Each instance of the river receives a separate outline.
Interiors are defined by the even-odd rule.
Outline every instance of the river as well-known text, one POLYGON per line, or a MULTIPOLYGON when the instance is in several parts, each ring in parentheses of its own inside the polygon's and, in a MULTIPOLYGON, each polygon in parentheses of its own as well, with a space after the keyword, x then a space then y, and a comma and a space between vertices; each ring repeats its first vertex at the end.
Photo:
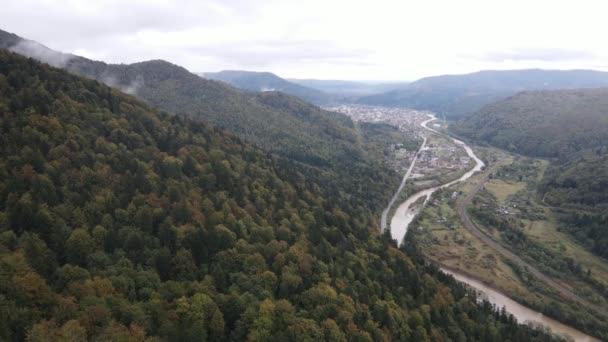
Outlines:
MULTIPOLYGON (((473 278, 459 272, 442 268, 443 273, 451 274, 456 279, 470 286, 484 295, 490 302, 512 314, 521 322, 532 322, 550 328, 552 332, 569 337, 578 342, 601 342, 599 340, 545 316, 541 313, 528 308, 514 301, 501 293, 473 278)), ((464 148, 468 156, 474 160, 476 164, 473 168, 457 179, 442 185, 419 191, 400 204, 391 220, 390 227, 392 237, 401 244, 407 232, 409 224, 425 205, 432 194, 436 191, 468 179, 476 172, 481 170, 485 165, 474 153, 470 147, 460 140, 450 137, 456 144, 464 148), (412 205, 425 196, 423 204, 412 209, 412 205)), ((386 215, 394 203, 409 177, 417 159, 415 156, 397 191, 383 214, 382 229, 386 227, 386 215)), ((430 118, 420 124, 424 129, 437 134, 446 135, 426 126, 428 123, 436 119, 432 114, 430 118)), ((420 149, 424 148, 426 141, 426 137, 420 149)))
POLYGON ((518 303, 506 296, 477 280, 455 271, 441 268, 442 271, 453 276, 457 280, 467 284, 483 294, 488 300, 499 308, 504 307, 506 311, 512 314, 517 318, 519 322, 534 322, 550 328, 552 332, 556 333, 563 336, 568 336, 576 341, 585 342, 600 342, 600 340, 585 334, 575 329, 550 318, 536 311, 530 309, 518 303))
MULTIPOLYGON (((476 165, 470 170, 457 179, 442 185, 422 190, 409 197, 406 201, 400 204, 392 218, 390 226, 392 238, 396 240, 401 244, 407 232, 408 226, 421 209, 421 207, 411 208, 412 204, 416 202, 421 198, 426 197, 423 206, 428 200, 431 194, 438 190, 463 181, 469 178, 476 172, 481 170, 486 165, 473 152, 471 148, 463 142, 457 139, 451 138, 456 144, 462 146, 465 150, 468 156, 474 160, 476 165)), ((443 134, 433 129, 427 127, 428 123, 436 119, 433 115, 431 118, 421 123, 422 128, 437 134, 443 134)), ((398 191, 393 198, 397 196, 410 175, 410 171, 413 167, 417 158, 415 158, 410 166, 408 172, 404 178, 398 191)), ((389 206, 392 208, 392 201, 389 206)))
POLYGON ((417 160, 419 154, 424 148, 426 144, 427 138, 423 136, 423 142, 418 150, 406 172, 398 189, 393 196, 385 209, 382 213, 381 222, 381 232, 385 231, 387 224, 387 216, 390 210, 394 204, 410 176, 413 169, 417 160))

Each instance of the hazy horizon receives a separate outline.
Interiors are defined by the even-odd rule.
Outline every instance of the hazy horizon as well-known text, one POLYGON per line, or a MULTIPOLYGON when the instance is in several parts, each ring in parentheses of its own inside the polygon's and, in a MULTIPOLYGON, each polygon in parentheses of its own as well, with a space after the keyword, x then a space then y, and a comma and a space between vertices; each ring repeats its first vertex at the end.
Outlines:
POLYGON ((571 2, 553 1, 526 2, 470 1, 459 2, 439 1, 413 2, 390 1, 360 2, 336 1, 325 3, 319 0, 306 2, 265 0, 261 1, 168 1, 160 0, 125 3, 114 0, 91 2, 79 0, 63 1, 24 0, 6 3, 0 15, 2 29, 39 42, 53 49, 111 63, 130 63, 153 59, 163 59, 182 66, 193 72, 210 72, 229 69, 272 72, 284 78, 366 81, 411 81, 425 77, 447 74, 462 74, 481 70, 546 69, 577 69, 608 70, 608 48, 597 43, 608 28, 603 16, 603 3, 596 1, 571 2))

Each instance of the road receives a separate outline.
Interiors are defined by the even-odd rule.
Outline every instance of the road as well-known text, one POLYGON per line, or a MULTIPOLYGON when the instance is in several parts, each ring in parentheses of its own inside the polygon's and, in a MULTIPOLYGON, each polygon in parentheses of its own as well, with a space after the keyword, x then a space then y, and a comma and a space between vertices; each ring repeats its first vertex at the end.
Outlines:
POLYGON ((423 142, 418 150, 401 182, 400 186, 393 196, 389 203, 385 209, 382 213, 381 220, 381 233, 384 233, 387 225, 387 216, 390 210, 394 204, 406 183, 414 167, 420 153, 424 148, 427 142, 427 138, 423 136, 423 142))
MULTIPOLYGON (((464 148, 468 156, 475 161, 475 166, 466 172, 459 178, 444 184, 419 191, 407 198, 407 200, 399 205, 392 218, 390 223, 391 235, 401 245, 407 232, 409 225, 424 206, 432 194, 436 191, 466 180, 484 167, 483 161, 479 159, 465 143, 457 139, 449 137, 455 144, 464 148), (423 204, 417 208, 411 208, 420 198, 424 198, 423 204)), ((429 119, 421 123, 421 127, 435 134, 445 135, 437 131, 426 126, 430 122, 437 119, 431 115, 429 119)))

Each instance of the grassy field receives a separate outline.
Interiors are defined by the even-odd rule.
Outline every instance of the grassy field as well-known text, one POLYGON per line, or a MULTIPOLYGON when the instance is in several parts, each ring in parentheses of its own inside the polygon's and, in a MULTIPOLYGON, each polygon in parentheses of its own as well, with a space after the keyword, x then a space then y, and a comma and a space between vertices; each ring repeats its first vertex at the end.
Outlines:
POLYGON ((496 197, 500 205, 504 205, 508 197, 509 197, 515 194, 526 187, 526 183, 522 182, 504 181, 500 179, 492 179, 486 184, 486 189, 496 197))

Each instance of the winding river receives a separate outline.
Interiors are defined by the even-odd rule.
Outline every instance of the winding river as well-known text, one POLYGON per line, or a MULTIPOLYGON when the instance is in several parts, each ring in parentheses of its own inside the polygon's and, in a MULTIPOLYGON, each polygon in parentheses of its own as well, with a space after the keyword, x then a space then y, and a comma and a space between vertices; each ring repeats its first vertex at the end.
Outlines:
MULTIPOLYGON (((521 322, 530 322, 550 328, 552 332, 571 338, 575 341, 586 342, 601 342, 599 340, 545 316, 541 313, 530 309, 514 301, 503 294, 475 279, 452 269, 441 268, 444 273, 451 274, 456 279, 470 286, 481 293, 492 303, 499 307, 505 307, 506 311, 512 314, 521 322)), ((479 171, 486 165, 474 153, 470 147, 460 140, 450 137, 457 144, 464 148, 468 156, 474 160, 477 165, 457 179, 439 186, 430 188, 417 192, 400 204, 391 220, 390 227, 392 237, 401 244, 407 232, 409 224, 425 205, 432 194, 436 191, 466 180, 479 171), (422 198, 425 198, 422 206, 411 207, 422 198)), ((408 169, 399 188, 383 213, 381 225, 383 231, 386 227, 387 215, 411 174, 417 160, 417 154, 408 169)), ((426 126, 428 123, 437 119, 431 114, 429 119, 422 122, 421 126, 428 131, 442 135, 446 135, 426 126)), ((427 139, 425 137, 419 151, 424 149, 427 139)))
MULTIPOLYGON (((486 165, 473 152, 471 148, 463 142, 457 139, 451 138, 457 145, 463 146, 468 156, 474 160, 477 165, 457 179, 439 186, 433 187, 420 191, 409 197, 406 201, 399 205, 390 223, 391 233, 392 237, 401 244, 407 232, 408 226, 421 209, 421 207, 416 208, 412 208, 412 204, 416 202, 421 198, 425 197, 423 207, 432 194, 438 190, 445 188, 468 179, 476 172, 481 170, 486 165)), ((417 156, 412 162, 405 176, 399 189, 393 198, 396 198, 406 182, 417 159, 417 156)), ((443 134, 426 126, 428 123, 437 119, 430 114, 431 118, 422 122, 421 125, 424 129, 437 134, 443 134)), ((389 211, 394 201, 391 201, 388 209, 389 211)), ((427 141, 425 139, 421 149, 421 151, 427 141)))

